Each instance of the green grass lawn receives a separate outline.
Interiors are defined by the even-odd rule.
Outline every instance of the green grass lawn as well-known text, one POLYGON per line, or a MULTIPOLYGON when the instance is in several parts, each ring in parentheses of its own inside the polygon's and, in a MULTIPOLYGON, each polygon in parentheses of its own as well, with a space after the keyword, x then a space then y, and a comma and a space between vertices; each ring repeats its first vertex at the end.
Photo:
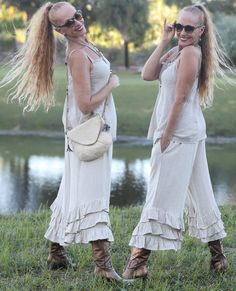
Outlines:
MULTIPOLYGON (((158 82, 146 82, 140 79, 140 74, 134 73, 127 72, 123 73, 118 73, 121 82, 121 86, 114 90, 114 95, 118 116, 118 134, 125 134, 130 135, 145 136, 147 133, 148 126, 157 94, 158 86, 158 82)), ((56 66, 55 73, 55 80, 56 90, 55 94, 56 104, 47 114, 41 110, 35 113, 27 113, 23 116, 21 107, 16 104, 7 104, 6 101, 7 92, 6 88, 0 89, 0 129, 10 129, 17 128, 27 130, 51 130, 62 131, 62 126, 61 119, 65 93, 66 83, 65 70, 64 65, 56 66)), ((236 96, 234 87, 228 85, 221 90, 216 88, 215 95, 215 101, 213 107, 204 111, 207 123, 208 133, 209 136, 236 136, 236 96)), ((4 74, 4 69, 0 69, 0 79, 4 74)))
MULTIPOLYGON (((207 291, 217 291, 221 290, 230 291, 235 290, 236 281, 236 205, 221 207, 222 216, 228 235, 224 240, 225 251, 229 264, 228 270, 223 274, 218 274, 208 268, 210 257, 207 245, 194 238, 190 238, 186 233, 181 251, 166 251, 152 252, 149 262, 149 278, 144 282, 138 279, 133 286, 126 287, 121 284, 103 282, 94 278, 93 271, 94 266, 91 255, 91 246, 72 245, 67 248, 68 253, 78 265, 77 270, 57 271, 48 270, 46 263, 49 248, 48 243, 43 237, 49 221, 50 215, 49 211, 44 209, 31 213, 22 212, 17 214, 6 216, 0 216, 0 231, 1 235, 0 246, 0 290, 62 290, 95 290, 99 291, 110 290, 146 290, 165 291, 169 290, 194 291, 202 290, 207 291)), ((122 272, 129 254, 129 248, 128 244, 132 230, 138 221, 141 209, 139 207, 117 208, 111 207, 111 221, 115 239, 112 247, 113 253, 113 264, 119 273, 122 272)))

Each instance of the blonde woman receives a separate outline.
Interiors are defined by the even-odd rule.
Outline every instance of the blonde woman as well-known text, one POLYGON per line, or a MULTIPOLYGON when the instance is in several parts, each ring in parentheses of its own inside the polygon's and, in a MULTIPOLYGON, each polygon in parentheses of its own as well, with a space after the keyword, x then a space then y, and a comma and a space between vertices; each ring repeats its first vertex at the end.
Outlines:
MULTIPOLYGON (((82 13, 67 2, 58 2, 53 4, 48 2, 37 11, 29 23, 27 41, 12 62, 13 67, 2 82, 3 85, 17 79, 17 85, 13 91, 13 99, 26 102, 25 110, 36 110, 42 103, 48 110, 53 103, 53 60, 55 47, 53 29, 66 37, 68 44, 67 50, 68 82, 68 95, 64 105, 63 121, 66 131, 68 127, 73 128, 88 118, 93 113, 101 114, 105 105, 105 118, 115 139, 116 135, 116 112, 111 91, 120 84, 117 75, 110 75, 110 64, 105 58, 86 38, 86 30, 82 13)), ((112 152, 112 147, 101 157, 96 160, 82 163, 72 151, 68 151, 68 144, 66 138, 65 153, 65 170, 57 197, 51 207, 52 213, 51 221, 45 236, 51 243, 51 250, 47 261, 53 269, 69 267, 70 262, 65 252, 64 246, 72 243, 81 244, 91 243, 95 266, 95 274, 105 278, 120 281, 121 279, 112 267, 110 249, 110 243, 114 238, 110 227, 109 214, 110 184, 112 152)))
POLYGON ((180 12, 178 19, 174 24, 164 23, 163 36, 160 44, 148 59, 142 71, 142 79, 149 81, 160 79, 159 93, 150 124, 148 137, 154 141, 151 156, 151 171, 146 200, 139 223, 134 230, 130 241, 131 255, 123 274, 123 278, 133 278, 146 277, 148 273, 146 264, 151 251, 162 250, 180 250, 184 227, 183 220, 184 209, 187 211, 189 234, 208 244, 211 254, 211 267, 218 270, 226 269, 226 259, 222 248, 221 239, 226 236, 220 212, 217 206, 212 189, 205 152, 206 127, 200 105, 208 105, 212 102, 214 77, 217 73, 226 78, 220 66, 226 66, 224 54, 219 48, 214 32, 213 24, 207 10, 201 5, 194 5, 183 8, 180 12), (165 50, 176 32, 178 39, 178 45, 165 54, 165 50))

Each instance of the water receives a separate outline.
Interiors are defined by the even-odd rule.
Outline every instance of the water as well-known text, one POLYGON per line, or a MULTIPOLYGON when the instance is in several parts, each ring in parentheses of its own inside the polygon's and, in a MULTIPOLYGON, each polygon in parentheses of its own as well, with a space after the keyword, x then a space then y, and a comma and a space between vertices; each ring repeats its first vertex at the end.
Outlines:
MULTIPOLYGON (((0 137, 0 214, 7 214, 16 212, 22 210, 35 210, 42 206, 48 206, 52 203, 56 196, 64 168, 64 141, 60 139, 55 139, 20 137, 0 137)), ((120 206, 136 205, 144 202, 147 188, 147 183, 150 169, 149 164, 150 146, 140 146, 121 143, 123 144, 115 144, 112 166, 112 180, 111 205, 120 206)), ((218 204, 236 203, 236 181, 235 177, 236 169, 236 159, 235 154, 236 144, 231 145, 207 145, 208 160, 214 192, 218 204)))

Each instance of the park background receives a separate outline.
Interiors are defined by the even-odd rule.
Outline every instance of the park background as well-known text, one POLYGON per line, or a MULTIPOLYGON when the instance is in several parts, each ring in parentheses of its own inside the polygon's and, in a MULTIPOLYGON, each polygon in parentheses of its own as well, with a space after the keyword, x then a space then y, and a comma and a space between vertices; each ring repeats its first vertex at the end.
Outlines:
MULTIPOLYGON (((150 261, 150 278, 146 283, 138 282, 130 287, 111 285, 93 279, 90 247, 69 246, 70 255, 79 263, 78 271, 60 272, 49 272, 45 262, 49 244, 42 239, 50 216, 48 207, 55 197, 60 181, 63 169, 63 130, 61 119, 66 87, 66 78, 64 62, 65 41, 57 35, 57 49, 55 71, 55 106, 47 113, 41 108, 36 112, 22 113, 23 107, 15 103, 7 103, 7 88, 0 88, 0 226, 0 232, 3 238, 0 243, 0 290, 96 290, 183 290, 235 290, 236 280, 236 216, 235 212, 236 190, 235 176, 236 168, 235 158, 236 132, 236 98, 235 87, 216 81, 214 106, 204 111, 208 130, 207 149, 214 190, 221 208, 228 235, 225 241, 225 248, 230 264, 228 272, 221 277, 208 271, 209 253, 204 245, 186 235, 181 252, 162 252, 153 254, 150 261)), ((113 180, 111 199, 111 220, 116 240, 113 246, 114 264, 121 273, 129 252, 128 243, 130 233, 137 222, 145 195, 148 176, 149 158, 151 149, 145 138, 150 118, 158 90, 158 82, 145 82, 140 79, 140 72, 143 64, 160 40, 163 23, 166 17, 169 23, 176 19, 179 9, 193 2, 189 0, 95 0, 75 1, 68 1, 77 8, 82 9, 88 31, 88 38, 101 49, 104 54, 111 62, 113 72, 119 75, 122 85, 114 91, 118 117, 118 142, 114 145, 113 180)), ((32 15, 45 1, 28 1, 0 0, 0 58, 1 62, 0 79, 7 72, 6 62, 12 58, 14 53, 25 41, 25 26, 32 15)), ((224 46, 233 63, 236 64, 236 0, 206 0, 201 2, 211 11, 214 23, 224 46)), ((171 46, 177 42, 175 38, 171 46)))

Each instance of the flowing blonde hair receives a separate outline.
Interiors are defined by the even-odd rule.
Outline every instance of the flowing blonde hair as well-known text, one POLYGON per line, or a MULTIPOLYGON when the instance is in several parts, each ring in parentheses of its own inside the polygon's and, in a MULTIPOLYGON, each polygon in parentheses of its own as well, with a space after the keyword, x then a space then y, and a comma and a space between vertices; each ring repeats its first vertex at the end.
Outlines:
POLYGON ((0 85, 2 87, 14 81, 16 81, 15 85, 10 90, 9 98, 12 100, 17 100, 21 103, 26 103, 23 111, 36 111, 42 103, 46 111, 54 104, 53 67, 54 66, 55 40, 53 31, 53 27, 49 19, 49 15, 53 17, 54 12, 63 5, 68 4, 67 2, 59 2, 54 4, 50 2, 47 2, 34 14, 27 27, 27 39, 25 43, 8 64, 11 68, 1 82, 0 85))
POLYGON ((194 4, 196 5, 187 6, 182 9, 184 11, 188 11, 198 15, 200 19, 201 23, 200 24, 205 26, 205 30, 201 36, 200 44, 202 53, 202 58, 201 69, 199 77, 199 93, 201 105, 205 107, 211 106, 213 102, 214 96, 214 81, 217 76, 221 77, 221 80, 235 85, 235 82, 226 75, 225 70, 233 72, 230 63, 231 62, 225 51, 219 35, 216 29, 213 24, 210 13, 208 11, 202 4, 194 4))

